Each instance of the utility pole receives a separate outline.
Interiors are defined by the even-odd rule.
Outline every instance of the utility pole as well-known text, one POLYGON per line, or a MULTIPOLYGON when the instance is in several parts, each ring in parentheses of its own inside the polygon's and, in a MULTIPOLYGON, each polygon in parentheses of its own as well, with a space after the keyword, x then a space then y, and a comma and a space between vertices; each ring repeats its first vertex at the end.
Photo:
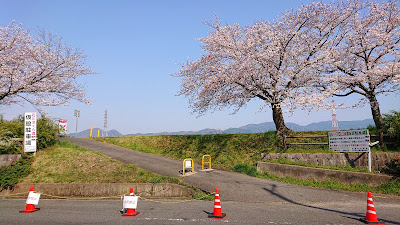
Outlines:
POLYGON ((78 119, 80 116, 80 111, 78 110, 74 110, 74 115, 76 118, 76 132, 75 137, 77 137, 78 123, 78 119))
POLYGON ((104 121, 104 125, 103 132, 102 136, 104 137, 108 137, 108 120, 107 122, 108 118, 107 113, 107 109, 105 110, 104 121))
POLYGON ((334 100, 332 100, 332 131, 338 131, 339 129, 337 118, 336 113, 336 108, 334 100))

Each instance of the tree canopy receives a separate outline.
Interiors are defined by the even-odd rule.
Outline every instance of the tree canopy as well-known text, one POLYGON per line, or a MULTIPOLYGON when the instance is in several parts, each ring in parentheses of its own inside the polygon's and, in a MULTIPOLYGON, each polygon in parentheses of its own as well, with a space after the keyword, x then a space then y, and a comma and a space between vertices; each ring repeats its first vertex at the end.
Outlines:
POLYGON ((234 107, 235 112, 248 103, 251 99, 258 98, 264 102, 263 106, 271 107, 276 128, 278 133, 291 132, 284 123, 282 107, 292 110, 300 106, 309 108, 322 103, 325 97, 314 90, 319 82, 320 75, 327 57, 325 50, 332 46, 336 41, 335 35, 342 24, 357 8, 352 5, 342 11, 338 5, 317 3, 306 6, 294 12, 287 13, 272 22, 268 21, 261 21, 249 26, 230 25, 222 26, 218 19, 214 22, 206 22, 213 29, 207 37, 199 39, 203 44, 204 55, 200 59, 183 64, 181 70, 175 75, 181 78, 181 88, 179 93, 190 99, 189 103, 195 113, 202 114, 210 110, 220 110, 226 107, 234 107), (328 9, 332 14, 325 13, 328 9))
POLYGON ((61 38, 50 32, 38 29, 36 36, 32 35, 28 30, 24 30, 22 26, 12 22, 6 27, 0 27, 0 104, 7 105, 26 101, 35 106, 52 106, 65 104, 74 99, 84 103, 88 103, 84 86, 78 83, 77 79, 79 76, 93 74, 92 70, 86 64, 86 57, 81 50, 72 48, 63 43, 61 38))

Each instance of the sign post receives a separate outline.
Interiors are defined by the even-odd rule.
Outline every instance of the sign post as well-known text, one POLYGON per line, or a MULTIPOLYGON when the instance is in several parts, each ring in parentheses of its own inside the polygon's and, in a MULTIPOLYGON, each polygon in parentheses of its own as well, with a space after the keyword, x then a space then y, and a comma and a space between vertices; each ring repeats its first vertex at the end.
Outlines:
POLYGON ((183 169, 182 173, 183 177, 185 174, 185 170, 186 168, 190 168, 192 173, 194 173, 194 166, 193 159, 189 158, 185 159, 184 158, 183 165, 183 169))
POLYGON ((63 136, 65 137, 67 134, 67 120, 61 119, 59 121, 59 135, 60 137, 63 136))
POLYGON ((35 155, 36 151, 37 129, 37 120, 36 113, 34 112, 26 112, 24 115, 24 152, 33 152, 35 155))
POLYGON ((78 118, 80 117, 80 111, 79 110, 75 110, 74 113, 75 118, 76 116, 76 128, 75 137, 77 137, 78 122, 78 118))
POLYGON ((330 150, 341 152, 363 152, 363 154, 368 153, 368 168, 371 173, 371 155, 370 142, 370 136, 367 128, 362 130, 337 131, 330 132, 328 133, 329 139, 329 146, 330 150))

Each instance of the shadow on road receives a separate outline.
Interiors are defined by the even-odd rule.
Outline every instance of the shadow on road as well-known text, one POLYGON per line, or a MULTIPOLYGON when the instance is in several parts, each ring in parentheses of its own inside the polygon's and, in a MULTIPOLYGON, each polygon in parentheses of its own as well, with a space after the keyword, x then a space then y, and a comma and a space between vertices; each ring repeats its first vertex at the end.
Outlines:
MULTIPOLYGON (((271 188, 270 189, 266 188, 263 188, 264 190, 277 197, 289 203, 291 203, 297 205, 314 209, 322 210, 330 212, 341 214, 343 218, 344 217, 355 220, 360 221, 360 219, 365 218, 365 214, 344 212, 337 210, 324 208, 305 204, 294 201, 282 195, 277 193, 276 190, 277 185, 273 184, 271 184, 271 188)), ((396 224, 400 224, 399 222, 392 221, 379 218, 380 222, 382 222, 396 224)))

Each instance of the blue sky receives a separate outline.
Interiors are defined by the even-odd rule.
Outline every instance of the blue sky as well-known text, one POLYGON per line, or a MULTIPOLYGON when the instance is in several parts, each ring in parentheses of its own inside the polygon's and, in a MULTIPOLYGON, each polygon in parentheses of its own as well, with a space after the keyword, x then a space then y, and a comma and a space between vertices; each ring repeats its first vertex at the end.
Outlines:
MULTIPOLYGON (((233 116, 230 109, 205 115, 199 118, 192 114, 188 106, 187 99, 176 95, 180 85, 180 79, 169 75, 178 71, 180 62, 184 62, 189 58, 194 61, 202 55, 198 38, 205 37, 210 29, 201 23, 207 19, 212 21, 215 12, 224 23, 233 24, 248 25, 260 20, 271 20, 286 11, 297 8, 302 4, 307 4, 311 2, 307 0, 295 1, 291 0, 269 1, 254 0, 240 1, 227 0, 177 1, 98 1, 90 0, 82 1, 70 0, 66 1, 42 0, 0 0, 0 26, 7 26, 13 19, 17 23, 22 23, 25 29, 32 29, 38 26, 44 29, 53 31, 63 37, 64 41, 73 47, 83 49, 88 58, 88 63, 98 74, 80 78, 81 82, 86 83, 88 95, 91 99, 91 106, 73 101, 70 105, 45 108, 49 116, 68 120, 68 132, 75 132, 75 124, 74 109, 80 110, 81 114, 79 120, 78 131, 94 127, 103 127, 104 111, 108 109, 108 127, 119 131, 124 134, 168 131, 197 130, 206 128, 223 129, 242 126, 248 124, 272 121, 271 109, 260 111, 261 101, 255 99, 233 116)), ((331 111, 314 111, 309 114, 299 110, 292 115, 284 115, 286 122, 294 122, 302 125, 331 119, 331 111)), ((357 109, 336 110, 340 128, 340 121, 364 119, 372 118, 369 106, 357 109)), ((0 106, 0 112, 7 120, 28 111, 36 111, 29 104, 24 105, 0 106)), ((399 95, 377 97, 381 105, 381 112, 386 113, 392 109, 400 110, 399 95)), ((340 99, 353 103, 353 98, 340 99)))

